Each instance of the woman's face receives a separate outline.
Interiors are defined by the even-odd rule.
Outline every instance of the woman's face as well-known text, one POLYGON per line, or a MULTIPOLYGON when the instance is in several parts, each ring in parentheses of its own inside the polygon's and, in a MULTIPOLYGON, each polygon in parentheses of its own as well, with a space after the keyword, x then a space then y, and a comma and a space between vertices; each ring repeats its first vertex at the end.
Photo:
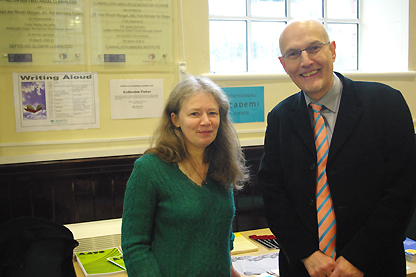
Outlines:
POLYGON ((182 130, 188 151, 200 149, 204 149, 214 141, 216 137, 220 123, 219 105, 212 94, 201 91, 184 101, 178 114, 171 113, 171 118, 174 125, 182 130))

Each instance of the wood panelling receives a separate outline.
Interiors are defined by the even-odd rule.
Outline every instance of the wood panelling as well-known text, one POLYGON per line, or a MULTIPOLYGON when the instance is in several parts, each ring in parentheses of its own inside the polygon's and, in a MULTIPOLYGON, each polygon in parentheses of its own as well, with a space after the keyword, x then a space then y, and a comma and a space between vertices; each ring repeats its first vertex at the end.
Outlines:
MULTIPOLYGON (((0 217, 0 224, 17 217, 26 216, 34 216, 65 224, 116 218, 122 217, 123 201, 126 184, 132 170, 134 162, 140 155, 125 156, 94 158, 58 161, 0 165, 0 206, 1 210, 0 217)), ((252 176, 251 180, 244 189, 235 193, 236 215, 234 230, 239 231, 267 227, 264 219, 262 199, 256 176, 263 150, 262 146, 244 147, 247 163, 250 167, 252 176)))
POLYGON ((260 161, 263 154, 263 147, 251 147, 249 148, 244 148, 247 164, 249 167, 251 176, 250 181, 242 190, 235 193, 236 219, 234 223, 234 230, 242 231, 268 227, 264 217, 263 202, 260 187, 257 181, 257 173, 260 161))
POLYGON ((119 157, 110 157, 46 162, 0 165, 0 185, 1 189, 0 206, 2 211, 0 219, 0 224, 10 219, 22 216, 36 216, 64 224, 121 217, 123 200, 126 182, 133 168, 133 163, 140 156, 123 156, 119 157))

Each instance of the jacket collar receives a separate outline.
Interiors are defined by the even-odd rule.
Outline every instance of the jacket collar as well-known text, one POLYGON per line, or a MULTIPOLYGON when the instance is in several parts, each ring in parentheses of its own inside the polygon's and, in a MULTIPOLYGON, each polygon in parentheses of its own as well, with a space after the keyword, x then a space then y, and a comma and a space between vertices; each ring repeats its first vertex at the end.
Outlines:
POLYGON ((362 115, 363 111, 360 94, 354 82, 340 74, 341 73, 336 73, 340 79, 343 85, 343 90, 338 114, 330 147, 328 159, 328 163, 334 158, 339 150, 342 146, 348 139, 355 128, 355 127, 362 115))
MULTIPOLYGON (((329 151, 328 164, 334 158, 339 150, 346 141, 353 131, 363 112, 361 102, 361 98, 353 81, 343 76, 342 74, 335 72, 341 81, 343 86, 343 88, 339 110, 329 151)), ((309 116, 305 101, 304 93, 301 90, 297 95, 295 100, 292 105, 292 113, 288 116, 292 119, 292 124, 313 157, 316 157, 316 152, 313 137, 313 129, 311 128, 309 116)))

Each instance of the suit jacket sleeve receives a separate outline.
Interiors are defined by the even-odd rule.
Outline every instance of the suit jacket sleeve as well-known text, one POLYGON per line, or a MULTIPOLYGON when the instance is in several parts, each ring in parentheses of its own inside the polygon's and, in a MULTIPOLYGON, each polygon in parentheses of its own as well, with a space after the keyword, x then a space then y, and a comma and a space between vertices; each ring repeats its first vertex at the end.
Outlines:
MULTIPOLYGON (((293 136, 288 118, 289 110, 283 105, 278 105, 275 109, 270 112, 267 119, 268 123, 265 138, 265 153, 261 161, 258 176, 259 183, 262 188, 266 219, 271 230, 275 235, 281 247, 281 251, 285 254, 290 266, 293 267, 303 259, 309 256, 319 249, 317 238, 317 233, 309 226, 305 225, 305 221, 301 217, 304 212, 309 212, 304 218, 308 217, 313 227, 316 225, 316 211, 313 199, 300 203, 292 197, 292 193, 295 188, 288 184, 286 180, 296 178, 298 179, 294 181, 300 187, 306 187, 306 183, 312 184, 312 188, 310 191, 304 190, 299 192, 300 194, 308 193, 310 197, 314 197, 315 169, 311 170, 311 166, 315 162, 316 158, 302 151, 303 148, 296 147, 293 140, 290 140, 293 136), (294 156, 310 159, 310 163, 292 163, 294 156)), ((310 124, 306 106, 304 111, 304 124, 310 124)), ((313 145, 313 136, 311 126, 307 125, 310 130, 311 140, 313 145)))
MULTIPOLYGON (((375 89, 371 83, 360 83, 358 86, 360 90, 369 94, 369 96, 363 96, 363 104, 364 114, 357 124, 357 128, 367 129, 371 132, 361 138, 361 146, 357 144, 348 146, 347 150, 352 152, 353 148, 360 149, 362 156, 357 155, 355 163, 350 162, 343 165, 345 173, 336 173, 342 163, 336 163, 337 157, 334 158, 334 167, 329 169, 329 182, 341 183, 343 186, 334 186, 334 194, 342 195, 338 202, 345 202, 337 207, 337 224, 339 228, 337 235, 341 241, 342 249, 338 254, 344 257, 363 272, 374 272, 388 262, 388 254, 403 255, 403 253, 390 253, 402 243, 406 229, 414 210, 415 198, 415 191, 416 149, 413 122, 409 109, 401 93, 384 85, 377 85, 375 89), (350 197, 345 192, 349 183, 354 182, 347 175, 356 173, 355 180, 362 188, 353 190, 350 197), (356 213, 356 220, 347 212, 354 209, 356 213), (372 253, 381 253, 376 260, 372 253), (350 203, 345 203, 347 198, 350 203)), ((357 141, 352 134, 350 139, 344 144, 349 145, 350 141, 357 141)))

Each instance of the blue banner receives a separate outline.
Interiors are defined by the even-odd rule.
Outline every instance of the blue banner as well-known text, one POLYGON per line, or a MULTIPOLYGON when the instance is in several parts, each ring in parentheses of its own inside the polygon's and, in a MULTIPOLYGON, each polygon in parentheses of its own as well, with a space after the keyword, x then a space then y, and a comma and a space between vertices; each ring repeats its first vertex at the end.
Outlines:
POLYGON ((262 86, 260 87, 228 87, 222 88, 229 98, 230 104, 230 116, 235 123, 263 122, 264 122, 264 87, 262 86))

